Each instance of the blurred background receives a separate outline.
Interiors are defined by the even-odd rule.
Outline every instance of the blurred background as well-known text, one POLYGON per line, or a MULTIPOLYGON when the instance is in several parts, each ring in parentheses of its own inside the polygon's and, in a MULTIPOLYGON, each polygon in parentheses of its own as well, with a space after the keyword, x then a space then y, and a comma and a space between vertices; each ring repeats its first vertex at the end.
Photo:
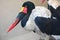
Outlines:
POLYGON ((8 33, 6 32, 9 26, 13 23, 15 19, 18 14, 22 4, 26 1, 31 1, 37 6, 43 6, 47 7, 47 1, 46 1, 42 4, 41 5, 41 0, 0 0, 0 40, 7 40, 14 37, 25 34, 26 33, 28 33, 28 31, 26 31, 21 27, 20 23, 11 31, 8 33))

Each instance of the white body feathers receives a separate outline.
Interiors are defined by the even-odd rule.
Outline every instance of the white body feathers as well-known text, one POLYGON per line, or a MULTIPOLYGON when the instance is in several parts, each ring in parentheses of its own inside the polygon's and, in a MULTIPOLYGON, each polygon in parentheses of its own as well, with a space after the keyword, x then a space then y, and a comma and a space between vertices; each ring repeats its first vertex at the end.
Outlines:
POLYGON ((34 21, 37 16, 40 17, 51 18, 51 12, 46 8, 42 6, 38 6, 34 9, 33 9, 28 21, 27 22, 25 28, 27 30, 31 31, 35 29, 39 30, 39 29, 35 23, 35 21, 34 21))

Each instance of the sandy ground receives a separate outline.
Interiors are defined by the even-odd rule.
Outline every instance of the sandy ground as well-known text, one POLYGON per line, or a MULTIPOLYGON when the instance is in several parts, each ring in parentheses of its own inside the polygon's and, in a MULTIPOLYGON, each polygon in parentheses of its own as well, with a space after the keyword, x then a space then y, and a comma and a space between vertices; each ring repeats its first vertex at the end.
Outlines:
POLYGON ((31 32, 24 34, 23 35, 14 37, 9 39, 10 40, 39 40, 39 38, 40 38, 38 34, 31 32))
MULTIPOLYGON (((39 40, 40 38, 40 36, 38 34, 31 32, 27 33, 26 33, 22 35, 18 36, 8 39, 9 40, 39 40)), ((57 39, 55 40, 60 40, 60 36, 58 35, 51 35, 55 38, 57 39)))

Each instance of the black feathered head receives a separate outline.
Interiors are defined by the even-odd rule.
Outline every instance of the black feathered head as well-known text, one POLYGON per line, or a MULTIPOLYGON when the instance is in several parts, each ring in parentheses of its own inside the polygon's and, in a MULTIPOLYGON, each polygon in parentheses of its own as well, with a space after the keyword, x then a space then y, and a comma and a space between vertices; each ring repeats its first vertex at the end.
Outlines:
POLYGON ((27 7, 28 11, 28 12, 33 10, 35 7, 34 3, 33 3, 29 1, 25 2, 24 2, 22 6, 23 7, 27 7))

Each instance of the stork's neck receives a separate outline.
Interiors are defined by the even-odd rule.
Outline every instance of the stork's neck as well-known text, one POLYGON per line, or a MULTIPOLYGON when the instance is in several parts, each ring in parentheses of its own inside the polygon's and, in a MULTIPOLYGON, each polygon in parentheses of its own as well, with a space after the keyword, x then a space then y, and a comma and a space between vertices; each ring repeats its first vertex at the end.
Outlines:
POLYGON ((26 24, 29 19, 30 15, 32 11, 29 11, 27 15, 22 19, 21 24, 22 27, 25 27, 26 24))

